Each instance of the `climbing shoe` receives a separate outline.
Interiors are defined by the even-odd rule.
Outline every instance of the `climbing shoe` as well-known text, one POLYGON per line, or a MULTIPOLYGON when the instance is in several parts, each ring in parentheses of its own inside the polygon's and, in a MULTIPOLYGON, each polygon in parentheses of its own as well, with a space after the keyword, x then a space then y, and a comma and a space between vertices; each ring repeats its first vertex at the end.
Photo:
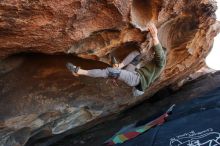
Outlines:
POLYGON ((67 69, 73 73, 77 73, 79 69, 80 68, 76 66, 71 63, 67 63, 66 65, 67 69))

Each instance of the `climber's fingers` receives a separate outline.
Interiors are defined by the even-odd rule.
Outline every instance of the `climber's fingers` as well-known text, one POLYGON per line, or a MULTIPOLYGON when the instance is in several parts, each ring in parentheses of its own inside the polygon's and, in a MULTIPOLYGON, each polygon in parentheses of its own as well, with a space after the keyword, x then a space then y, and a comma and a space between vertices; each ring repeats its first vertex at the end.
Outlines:
POLYGON ((149 24, 146 24, 146 30, 149 31, 150 31, 149 28, 149 24))
POLYGON ((153 24, 149 24, 149 29, 152 34, 156 33, 155 26, 153 24))
POLYGON ((153 37, 157 37, 157 30, 156 26, 152 23, 150 23, 148 28, 152 37, 155 38, 153 37))

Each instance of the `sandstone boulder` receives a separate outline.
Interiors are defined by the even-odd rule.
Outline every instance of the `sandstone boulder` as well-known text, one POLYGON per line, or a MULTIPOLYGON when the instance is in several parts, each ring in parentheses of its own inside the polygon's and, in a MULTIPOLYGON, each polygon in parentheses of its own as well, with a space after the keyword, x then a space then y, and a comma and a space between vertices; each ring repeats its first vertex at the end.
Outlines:
POLYGON ((184 79, 204 66, 204 59, 210 51, 212 47, 214 39, 220 29, 220 23, 216 21, 215 12, 217 8, 215 0, 198 0, 196 1, 184 0, 175 1, 171 0, 103 0, 101 1, 95 0, 0 0, 0 59, 1 57, 0 66, 0 122, 1 128, 0 133, 1 137, 0 142, 0 146, 13 145, 20 146, 25 145, 28 141, 34 141, 43 138, 59 134, 66 134, 80 131, 96 124, 104 120, 104 118, 112 114, 118 113, 146 99, 155 93, 160 89, 171 84, 174 84, 184 79), (103 68, 107 66, 109 53, 114 53, 122 59, 131 49, 127 49, 123 47, 126 42, 136 42, 142 47, 143 42, 149 45, 148 38, 148 33, 145 31, 144 24, 151 21, 157 25, 160 41, 163 47, 167 48, 167 64, 165 70, 157 81, 151 85, 144 96, 134 98, 131 93, 131 89, 119 81, 119 87, 115 87, 107 84, 105 79, 94 79, 86 77, 75 78, 65 69, 65 63, 70 61, 86 69, 97 68, 103 68), (85 60, 81 58, 93 59, 91 60, 85 60), (20 53, 32 53, 30 54, 19 54, 20 53))

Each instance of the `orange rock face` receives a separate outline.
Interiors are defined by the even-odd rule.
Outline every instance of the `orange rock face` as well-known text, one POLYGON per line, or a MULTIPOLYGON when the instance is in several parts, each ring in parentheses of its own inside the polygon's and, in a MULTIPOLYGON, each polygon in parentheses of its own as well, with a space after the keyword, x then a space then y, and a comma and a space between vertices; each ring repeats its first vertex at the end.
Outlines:
POLYGON ((4 0, 0 2, 1 11, 0 12, 1 19, 0 26, 0 56, 4 57, 13 53, 30 51, 33 52, 40 52, 47 53, 64 52, 75 42, 87 37, 93 32, 105 29, 109 29, 119 27, 122 23, 122 16, 114 5, 103 1, 89 1, 63 0, 62 2, 58 0, 48 0, 30 1, 4 0))
POLYGON ((153 21, 157 26, 159 30, 159 37, 162 45, 168 49, 167 62, 167 66, 164 74, 163 79, 171 78, 175 75, 181 73, 186 75, 190 72, 197 70, 203 66, 204 60, 211 48, 213 43, 213 39, 219 31, 220 25, 215 18, 216 4, 214 1, 204 0, 194 1, 182 0, 177 2, 170 0, 166 1, 150 0, 140 1, 142 0, 106 0, 102 1, 92 0, 88 1, 84 0, 65 0, 61 1, 55 0, 42 0, 32 1, 10 0, 2 0, 0 3, 0 57, 3 58, 15 53, 24 52, 38 52, 50 54, 60 52, 69 53, 73 53, 83 58, 89 58, 106 62, 106 56, 124 43, 129 42, 136 42, 140 44, 144 42, 147 35, 145 29, 144 24, 153 21))
MULTIPOLYGON (((144 23, 151 21, 154 21, 160 29, 161 40, 164 45, 170 49, 174 49, 177 46, 184 48, 189 41, 195 40, 194 43, 204 45, 204 49, 210 48, 214 35, 212 34, 218 32, 212 26, 215 22, 214 12, 216 9, 215 3, 207 1, 198 1, 194 2, 181 0, 177 3, 173 1, 153 1, 127 0, 117 0, 99 1, 93 0, 89 1, 83 0, 64 0, 61 2, 57 0, 39 0, 35 1, 7 0, 1 0, 0 5, 1 9, 0 14, 0 57, 5 57, 12 54, 20 52, 39 52, 48 53, 65 52, 71 48, 76 43, 82 42, 83 39, 87 39, 98 32, 112 33, 112 31, 117 31, 120 33, 126 33, 130 29, 136 27, 144 30, 144 23), (166 40, 171 41, 168 45, 166 40), (182 27, 178 27, 181 22, 182 27), (133 26, 128 26, 129 24, 133 24, 133 26), (171 47, 170 44, 176 45, 171 47), (194 30, 194 34, 190 32, 194 30), (173 38, 176 42, 173 43, 173 38), (200 39, 196 39, 198 36, 200 39), (205 41, 204 43, 201 39, 205 41)), ((104 38, 99 41, 109 41, 109 51, 114 46, 113 41, 115 37, 104 38)), ((125 41, 141 41, 134 38, 139 35, 144 35, 140 31, 140 34, 134 34, 133 39, 121 41, 123 38, 118 37, 119 44, 125 41)), ((99 57, 103 57, 107 54, 98 54, 99 57)), ((103 48, 91 48, 98 51, 103 48)), ((86 50, 80 50, 80 52, 86 53, 86 50)), ((78 53, 78 49, 71 51, 78 53)), ((196 50, 194 46, 190 46, 195 50, 196 50)))
POLYGON ((204 60, 211 48, 215 37, 220 30, 220 23, 216 21, 215 12, 217 8, 214 0, 180 0, 176 1, 172 0, 125 0, 0 0, 0 58, 2 59, 14 54, 25 52, 51 54, 49 55, 42 55, 19 57, 0 62, 0 106, 0 124, 1 126, 0 135, 7 135, 0 139, 0 145, 24 145, 30 137, 34 137, 38 139, 62 133, 71 129, 77 128, 94 120, 123 110, 146 99, 164 87, 178 82, 201 68, 204 64, 204 60), (167 64, 165 69, 158 80, 155 81, 146 92, 145 96, 134 98, 132 95, 129 87, 120 82, 118 87, 106 86, 106 79, 95 79, 86 77, 74 78, 70 74, 65 67, 65 63, 69 61, 73 62, 85 69, 98 68, 103 68, 107 66, 103 62, 108 63, 108 54, 113 53, 120 59, 124 57, 126 53, 129 53, 133 48, 124 47, 126 42, 135 42, 142 48, 151 45, 144 24, 149 22, 153 22, 157 25, 159 39, 163 47, 167 48, 167 64), (102 62, 84 60, 66 54, 73 54, 79 57, 101 61, 102 62), (20 135, 20 139, 16 139, 16 135, 20 135), (62 53, 63 55, 53 55, 57 53, 62 53))

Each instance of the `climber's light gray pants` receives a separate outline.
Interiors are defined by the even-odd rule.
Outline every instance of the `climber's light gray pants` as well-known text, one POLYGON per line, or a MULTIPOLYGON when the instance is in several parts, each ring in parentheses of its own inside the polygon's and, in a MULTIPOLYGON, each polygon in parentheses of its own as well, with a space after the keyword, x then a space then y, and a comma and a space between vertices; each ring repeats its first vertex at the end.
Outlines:
POLYGON ((88 70, 88 72, 87 76, 94 77, 100 77, 107 78, 109 74, 109 72, 120 71, 120 75, 119 75, 118 79, 124 82, 128 85, 133 87, 138 85, 140 82, 140 77, 138 73, 132 72, 122 69, 111 68, 108 68, 104 69, 98 69, 88 70))
POLYGON ((133 89, 132 91, 134 96, 139 96, 144 94, 144 92, 137 89, 134 87, 137 86, 140 82, 140 76, 135 70, 136 66, 135 66, 132 64, 131 63, 135 57, 136 57, 141 54, 137 51, 134 51, 130 53, 122 62, 125 66, 125 69, 117 69, 113 68, 99 69, 88 70, 88 72, 87 76, 94 77, 100 77, 107 78, 110 71, 111 72, 120 72, 118 79, 124 82, 128 85, 132 87, 133 87, 133 89))
POLYGON ((120 73, 118 79, 124 82, 128 85, 133 87, 138 85, 140 82, 140 75, 136 72, 135 71, 135 65, 132 69, 132 67, 128 67, 133 65, 129 64, 136 56, 140 54, 138 51, 134 51, 132 52, 121 62, 127 67, 124 69, 109 68, 103 69, 98 69, 88 70, 88 72, 87 76, 94 77, 100 77, 107 78, 109 74, 109 72, 115 72, 119 71, 120 73))

